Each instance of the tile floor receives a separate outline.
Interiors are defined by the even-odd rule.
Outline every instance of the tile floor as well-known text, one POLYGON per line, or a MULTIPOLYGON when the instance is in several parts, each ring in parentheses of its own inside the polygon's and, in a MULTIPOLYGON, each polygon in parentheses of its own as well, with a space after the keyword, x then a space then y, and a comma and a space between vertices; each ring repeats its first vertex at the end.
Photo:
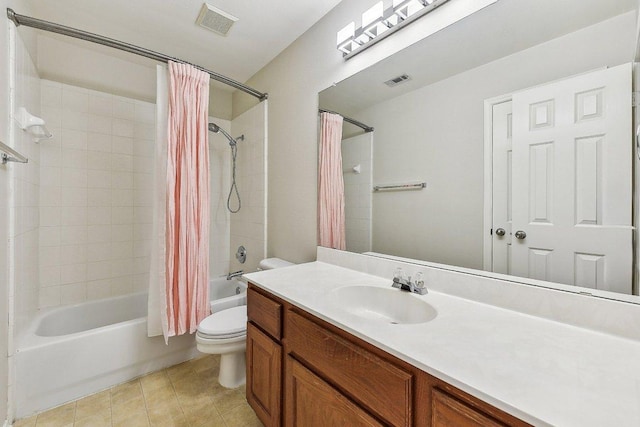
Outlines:
POLYGON ((219 356, 213 355, 195 359, 139 378, 98 393, 16 422, 13 427, 96 427, 109 426, 136 427, 141 426, 210 427, 261 427, 262 425, 246 401, 244 387, 232 390, 226 389, 219 385, 217 380, 219 363, 219 356))

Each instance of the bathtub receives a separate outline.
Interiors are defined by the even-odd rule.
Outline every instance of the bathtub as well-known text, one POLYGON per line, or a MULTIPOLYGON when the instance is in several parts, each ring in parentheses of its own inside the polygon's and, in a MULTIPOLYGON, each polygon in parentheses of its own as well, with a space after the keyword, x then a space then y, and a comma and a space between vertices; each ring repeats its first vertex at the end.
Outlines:
MULTIPOLYGON (((191 359, 198 354, 193 334, 170 338, 169 345, 165 345, 163 337, 147 337, 146 313, 147 307, 147 293, 139 293, 41 311, 19 341, 14 357, 15 374, 14 397, 16 418, 22 418, 99 391, 148 373, 191 359)), ((217 278, 210 281, 211 311, 217 311, 234 306, 246 304, 246 283, 236 279, 217 278)))

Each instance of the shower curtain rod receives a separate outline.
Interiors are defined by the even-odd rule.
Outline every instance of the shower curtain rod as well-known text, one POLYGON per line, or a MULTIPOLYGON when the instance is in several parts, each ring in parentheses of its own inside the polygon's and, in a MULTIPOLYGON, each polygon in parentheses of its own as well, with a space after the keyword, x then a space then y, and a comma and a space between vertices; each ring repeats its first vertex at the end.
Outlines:
POLYGON ((374 128, 367 125, 354 119, 345 116, 341 114, 334 111, 322 109, 317 110, 321 113, 328 113, 340 115, 342 117, 344 121, 352 124, 363 129, 366 133, 375 131, 374 130, 374 128))
POLYGON ((7 17, 17 26, 25 26, 59 34, 99 44, 149 58, 157 61, 166 63, 172 61, 187 64, 209 74, 210 78, 240 90, 259 99, 261 101, 266 100, 268 95, 227 77, 194 64, 166 55, 150 50, 96 34, 73 28, 43 20, 22 15, 15 13, 11 8, 7 8, 7 17))

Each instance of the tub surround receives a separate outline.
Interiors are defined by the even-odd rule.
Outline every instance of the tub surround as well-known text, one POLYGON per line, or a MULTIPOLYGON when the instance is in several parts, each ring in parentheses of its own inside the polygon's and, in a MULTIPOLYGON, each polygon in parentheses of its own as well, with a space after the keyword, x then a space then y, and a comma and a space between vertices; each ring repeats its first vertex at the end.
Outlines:
POLYGON ((253 273, 246 276, 251 283, 418 368, 506 412, 535 425, 593 426, 608 425, 639 425, 640 340, 619 324, 626 317, 626 328, 637 323, 640 306, 536 288, 511 286, 504 295, 499 292, 505 285, 499 281, 411 264, 318 248, 318 261, 282 269, 253 273), (406 294, 406 298, 423 298, 437 310, 438 316, 427 323, 408 325, 385 324, 360 318, 337 306, 327 295, 333 290, 344 286, 359 285, 390 288, 392 273, 396 266, 403 266, 408 273, 418 270, 424 271, 429 292, 424 296, 406 294), (566 316, 571 324, 563 323, 559 307, 543 297, 545 293, 557 293, 566 299, 561 303, 571 313, 566 316), (595 330, 596 322, 582 316, 592 309, 591 316, 612 315, 612 322, 595 330), (576 298, 594 305, 576 309, 576 298), (348 264, 351 268, 339 267, 336 263, 348 264))

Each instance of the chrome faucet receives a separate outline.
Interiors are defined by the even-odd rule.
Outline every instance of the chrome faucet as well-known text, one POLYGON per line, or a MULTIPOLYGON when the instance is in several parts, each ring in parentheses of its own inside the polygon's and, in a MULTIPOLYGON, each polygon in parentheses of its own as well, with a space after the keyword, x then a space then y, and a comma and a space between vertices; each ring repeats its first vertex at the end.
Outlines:
POLYGON ((392 287, 397 288, 401 290, 419 294, 423 295, 427 294, 427 289, 424 282, 422 272, 418 272, 415 276, 414 282, 411 280, 411 276, 404 276, 401 268, 399 268, 395 271, 394 275, 392 287))
POLYGON ((243 274, 243 270, 238 270, 240 271, 232 272, 228 273, 227 278, 227 280, 231 280, 231 279, 242 275, 243 274))

